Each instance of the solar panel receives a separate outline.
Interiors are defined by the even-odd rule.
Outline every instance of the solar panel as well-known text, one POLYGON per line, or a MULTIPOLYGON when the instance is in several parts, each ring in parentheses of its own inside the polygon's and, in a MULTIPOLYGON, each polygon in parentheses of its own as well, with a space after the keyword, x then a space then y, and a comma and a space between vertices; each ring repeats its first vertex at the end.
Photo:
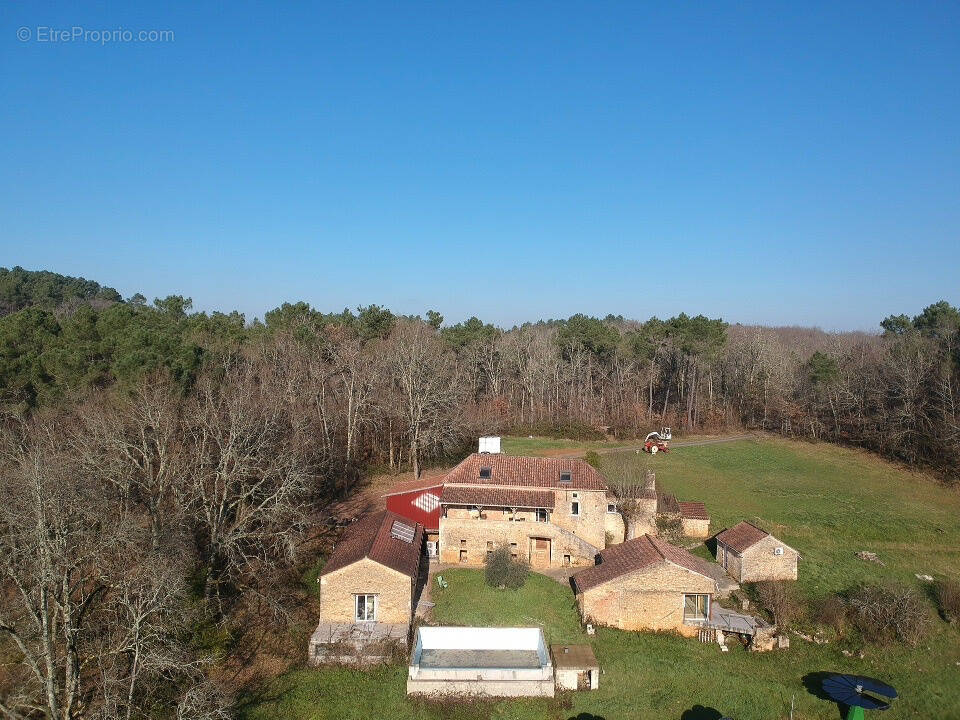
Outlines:
POLYGON ((822 688, 826 694, 837 702, 850 706, 862 707, 866 709, 877 709, 884 710, 890 707, 889 702, 867 695, 864 691, 869 691, 891 698, 898 697, 895 689, 883 682, 863 676, 840 674, 833 674, 822 681, 822 688))
POLYGON ((400 521, 394 521, 391 531, 391 536, 407 543, 412 543, 415 533, 415 528, 400 521))

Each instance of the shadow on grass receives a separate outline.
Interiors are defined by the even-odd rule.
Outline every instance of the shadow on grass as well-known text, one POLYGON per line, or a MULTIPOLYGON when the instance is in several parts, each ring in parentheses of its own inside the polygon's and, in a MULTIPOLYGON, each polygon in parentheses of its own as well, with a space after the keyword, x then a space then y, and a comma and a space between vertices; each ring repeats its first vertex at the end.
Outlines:
POLYGON ((723 716, 719 711, 713 708, 700 705, 696 705, 685 711, 681 716, 681 720, 722 720, 723 716))
POLYGON ((801 678, 804 686, 809 693, 820 699, 835 704, 838 710, 838 717, 842 719, 846 718, 849 708, 845 704, 838 703, 823 690, 823 681, 835 673, 820 671, 808 673, 801 678))
POLYGON ((593 715, 594 714, 584 712, 579 714, 575 716, 571 716, 568 720, 605 720, 605 718, 601 716, 593 715))

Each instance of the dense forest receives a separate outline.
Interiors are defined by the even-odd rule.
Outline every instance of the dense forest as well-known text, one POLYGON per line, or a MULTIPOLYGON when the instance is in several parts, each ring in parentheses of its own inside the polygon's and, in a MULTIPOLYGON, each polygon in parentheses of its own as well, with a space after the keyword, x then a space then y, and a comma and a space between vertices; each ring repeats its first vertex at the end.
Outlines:
POLYGON ((285 303, 249 324, 241 314, 191 312, 191 300, 174 295, 149 303, 139 294, 124 302, 114 290, 86 280, 14 268, 0 271, 0 390, 0 405, 7 417, 24 417, 36 408, 73 402, 92 389, 114 388, 127 393, 146 377, 164 376, 188 394, 200 377, 252 356, 268 358, 286 373, 299 373, 301 400, 312 402, 322 429, 319 440, 332 463, 419 468, 479 433, 513 431, 634 437, 664 423, 683 433, 740 428, 761 429, 861 446, 898 460, 935 469, 950 478, 960 469, 957 405, 960 379, 960 311, 941 300, 916 314, 878 318, 878 333, 827 333, 814 329, 732 325, 700 315, 636 321, 613 315, 601 319, 582 315, 501 329, 475 318, 450 326, 432 309, 422 317, 399 316, 375 305, 328 314, 303 303, 285 303))
POLYGON ((701 315, 639 321, 581 315, 502 329, 475 318, 449 325, 437 311, 406 317, 375 305, 330 314, 300 303, 286 303, 248 324, 242 314, 193 312, 190 299, 172 295, 149 303, 85 280, 14 268, 0 273, 0 716, 10 718, 230 718, 236 658, 253 631, 296 621, 305 528, 325 526, 326 510, 375 469, 422 471, 423 465, 458 456, 482 432, 634 437, 664 424, 684 433, 751 428, 860 446, 909 464, 933 469, 952 482, 960 468, 960 426, 956 412, 960 379, 960 312, 945 302, 881 320, 876 334, 733 325, 701 315))

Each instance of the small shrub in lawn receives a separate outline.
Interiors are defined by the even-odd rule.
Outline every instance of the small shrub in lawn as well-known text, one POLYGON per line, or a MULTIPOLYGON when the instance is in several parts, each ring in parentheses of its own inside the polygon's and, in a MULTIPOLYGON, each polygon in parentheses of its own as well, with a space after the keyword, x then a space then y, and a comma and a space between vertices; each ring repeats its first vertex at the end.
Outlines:
POLYGON ((941 614, 946 621, 953 622, 960 618, 960 582, 950 579, 938 580, 934 587, 934 594, 941 614))
POLYGON ((857 588, 849 594, 847 605, 852 622, 868 641, 880 643, 896 640, 914 646, 925 636, 929 626, 929 614, 922 598, 916 590, 905 586, 892 586, 886 587, 865 585, 857 588))
POLYGON ((524 585, 530 569, 526 563, 515 559, 511 555, 511 547, 502 545, 488 556, 485 566, 485 580, 488 585, 498 588, 518 589, 524 585))
POLYGON ((834 630, 837 635, 841 637, 844 635, 847 627, 847 608, 846 604, 842 598, 836 595, 829 595, 818 606, 816 612, 816 620, 821 624, 834 630))
POLYGON ((754 584, 752 589, 758 603, 770 614, 773 621, 781 630, 786 629, 802 613, 802 605, 798 598, 795 583, 784 581, 762 581, 754 584))

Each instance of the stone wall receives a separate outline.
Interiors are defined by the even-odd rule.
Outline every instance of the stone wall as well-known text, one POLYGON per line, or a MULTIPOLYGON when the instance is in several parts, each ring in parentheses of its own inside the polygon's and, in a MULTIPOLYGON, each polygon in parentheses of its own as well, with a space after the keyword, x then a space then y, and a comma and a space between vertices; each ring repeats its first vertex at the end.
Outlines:
POLYGON ((440 561, 446 563, 461 563, 477 567, 484 563, 488 553, 502 545, 513 545, 518 558, 532 562, 530 538, 547 538, 551 540, 549 565, 553 566, 593 564, 594 552, 605 547, 608 527, 617 543, 623 540, 622 517, 607 512, 606 491, 556 489, 555 493, 555 508, 549 512, 549 522, 537 522, 535 510, 519 510, 515 513, 502 509, 483 509, 478 515, 476 510, 468 507, 447 506, 440 520, 440 561), (579 515, 572 514, 573 503, 579 504, 579 515))
POLYGON ((704 539, 709 537, 709 520, 686 518, 682 518, 682 524, 683 534, 687 537, 698 539, 704 539))
POLYGON ((772 536, 768 536, 747 549, 742 555, 742 567, 739 582, 756 582, 766 580, 796 580, 799 554, 772 536), (783 548, 783 555, 775 555, 775 548, 783 548))
POLYGON ((632 539, 646 534, 657 535, 656 518, 656 512, 657 502, 655 498, 651 498, 636 500, 636 509, 630 516, 626 534, 628 535, 627 539, 632 539))
POLYGON ((456 517, 442 517, 440 521, 441 549, 440 561, 444 563, 457 563, 476 567, 484 564, 488 553, 503 545, 510 545, 517 558, 533 563, 536 559, 531 557, 531 540, 535 538, 546 538, 550 540, 550 556, 548 564, 552 566, 580 566, 593 564, 597 548, 586 544, 580 538, 569 533, 551 522, 514 521, 456 517))
POLYGON ((726 564, 725 569, 728 575, 739 581, 741 574, 741 558, 739 554, 718 541, 716 547, 716 559, 717 563, 724 567, 724 558, 726 558, 726 564))
POLYGON ((607 512, 605 516, 605 536, 609 541, 603 546, 618 544, 624 541, 625 537, 625 526, 623 518, 619 511, 607 512))
POLYGON ((413 612, 413 594, 415 590, 415 581, 410 577, 367 558, 363 558, 355 563, 320 577, 320 618, 325 622, 355 623, 355 594, 377 594, 377 621, 383 623, 410 624, 413 612))
POLYGON ((685 635, 697 635, 698 626, 683 624, 683 612, 684 594, 714 594, 716 584, 712 579, 665 561, 620 577, 579 594, 577 600, 581 615, 585 621, 627 630, 675 630, 685 635))

